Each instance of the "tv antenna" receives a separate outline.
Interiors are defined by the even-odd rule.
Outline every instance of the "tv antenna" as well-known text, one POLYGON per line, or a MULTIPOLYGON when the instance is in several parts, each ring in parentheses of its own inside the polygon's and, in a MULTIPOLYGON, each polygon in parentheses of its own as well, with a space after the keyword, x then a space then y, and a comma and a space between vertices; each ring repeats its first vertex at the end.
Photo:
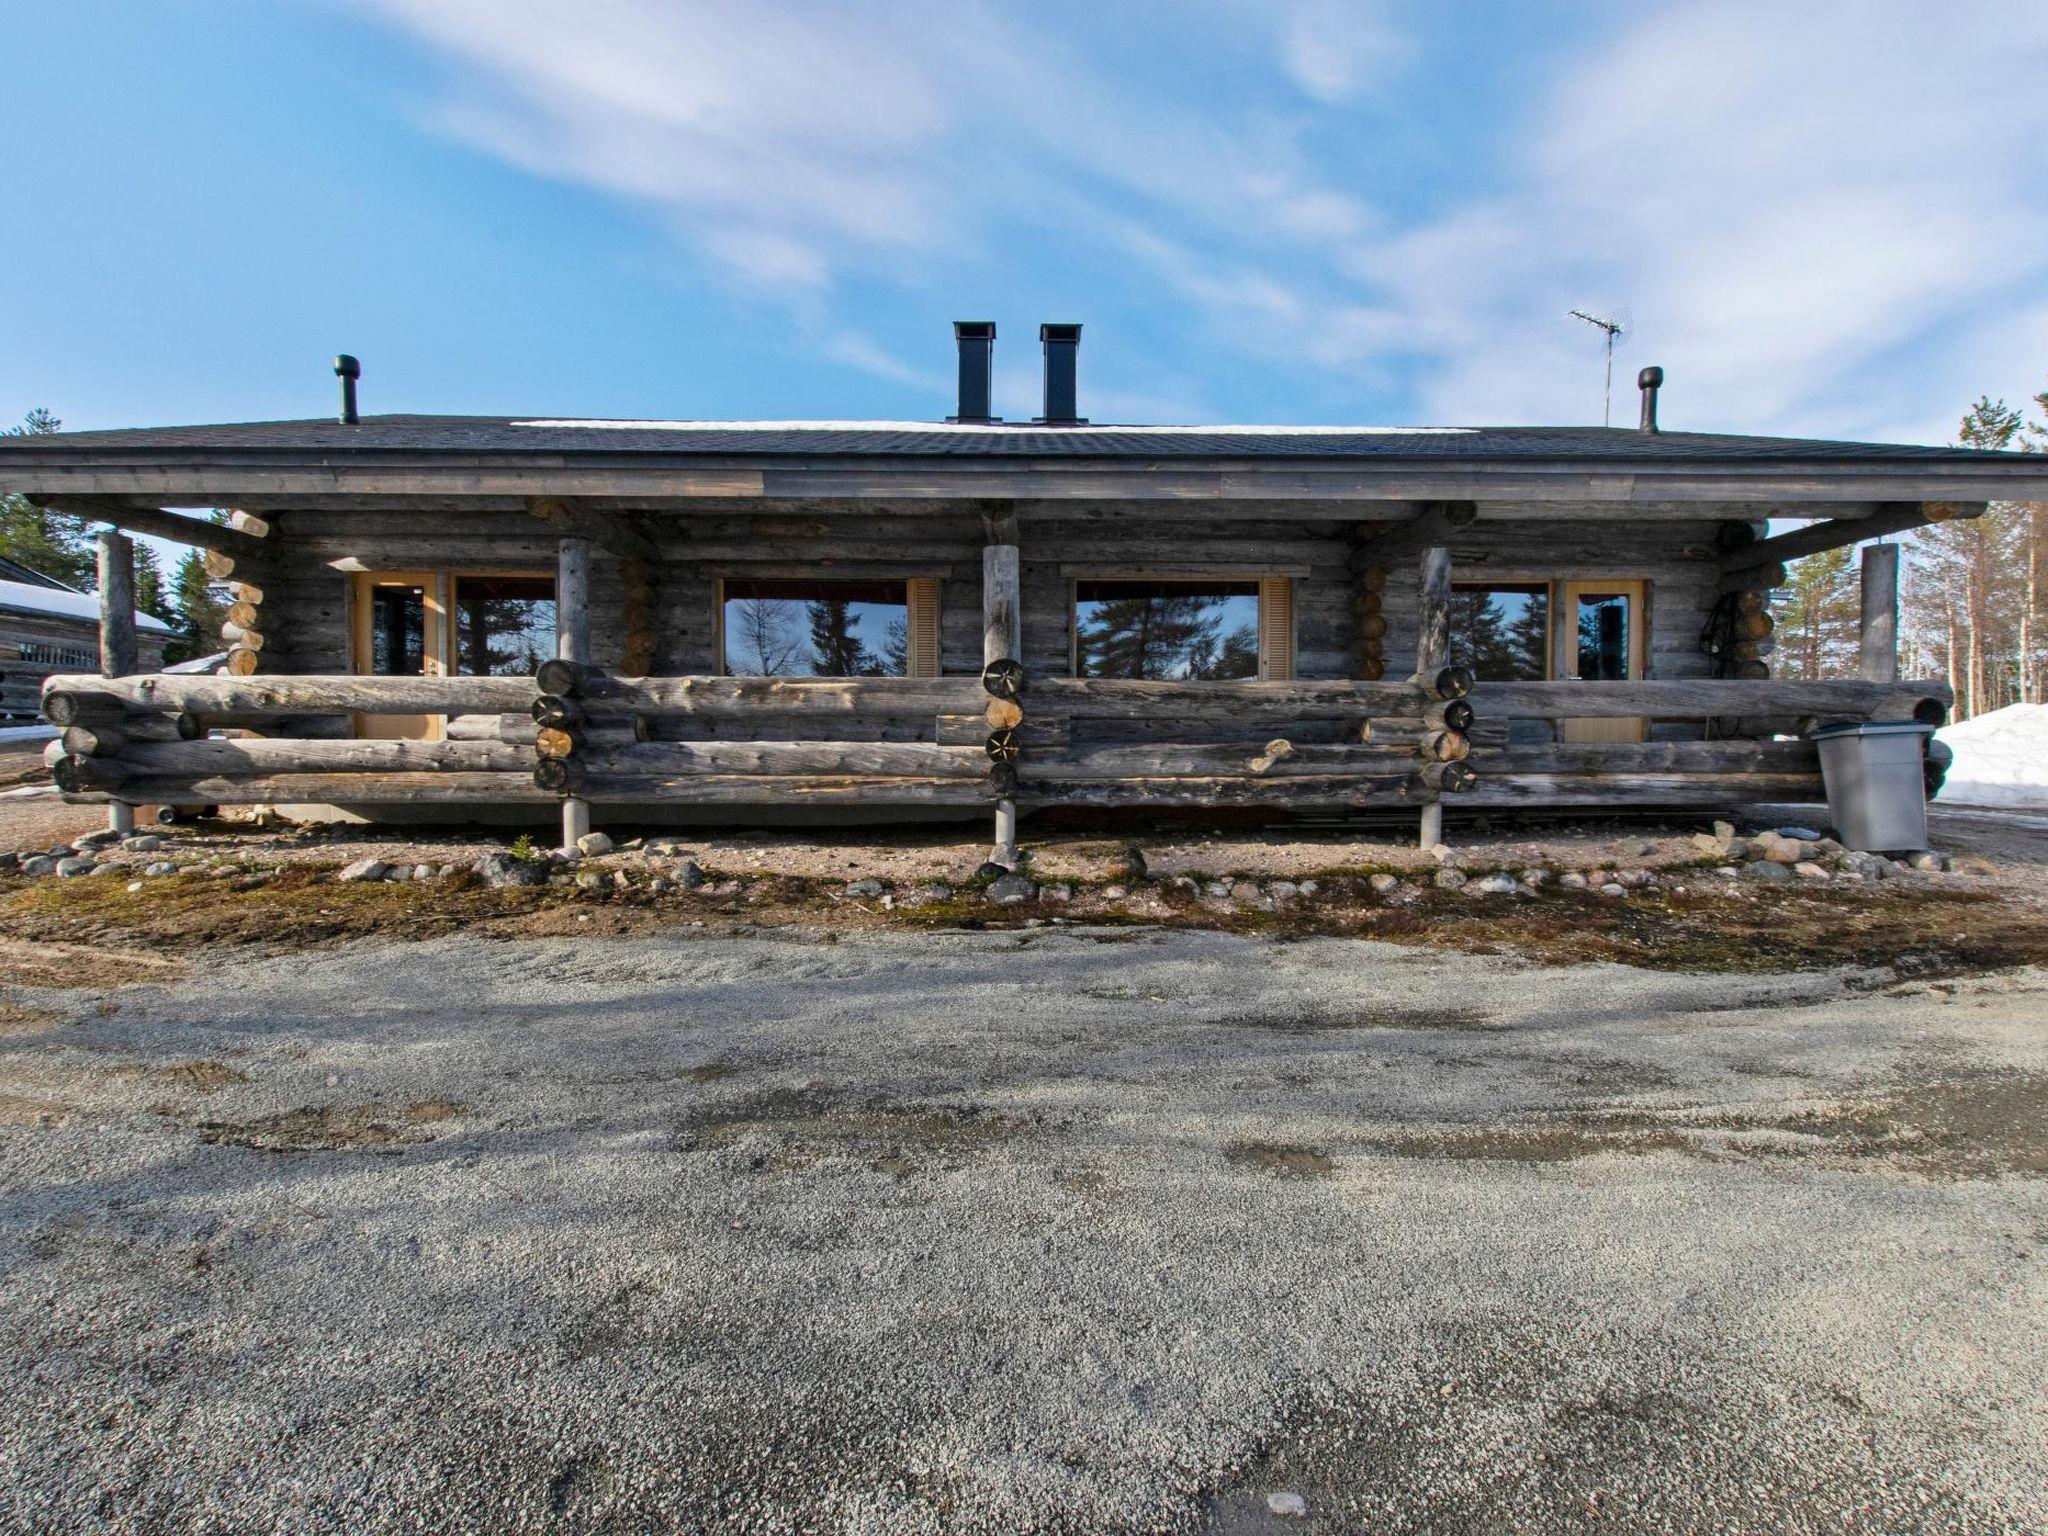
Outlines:
POLYGON ((1605 333, 1605 379, 1603 397, 1603 427, 1611 426, 1611 397, 1613 356, 1616 343, 1631 329, 1631 318, 1626 310, 1618 311, 1610 318, 1576 308, 1568 311, 1568 317, 1580 319, 1605 333))

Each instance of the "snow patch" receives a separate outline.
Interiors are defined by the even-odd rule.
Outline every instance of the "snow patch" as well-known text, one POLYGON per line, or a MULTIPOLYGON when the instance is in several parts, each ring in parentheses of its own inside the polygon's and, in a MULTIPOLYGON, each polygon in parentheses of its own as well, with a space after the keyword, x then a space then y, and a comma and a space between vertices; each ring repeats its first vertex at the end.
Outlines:
POLYGON ((1954 760, 1937 803, 2048 809, 2048 704, 2015 704, 1939 730, 1935 736, 1953 750, 1954 760))

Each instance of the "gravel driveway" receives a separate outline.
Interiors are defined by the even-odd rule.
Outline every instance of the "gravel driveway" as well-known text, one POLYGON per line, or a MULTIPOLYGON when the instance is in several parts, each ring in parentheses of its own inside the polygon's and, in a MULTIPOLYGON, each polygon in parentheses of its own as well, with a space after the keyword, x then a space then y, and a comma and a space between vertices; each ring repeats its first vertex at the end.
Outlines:
POLYGON ((107 992, 14 992, 0 1013, 0 1520, 18 1531, 2018 1531, 2048 1526, 2047 975, 1899 984, 1872 975, 1685 977, 1328 941, 1278 945, 1201 933, 1033 933, 421 942, 254 961, 214 955, 200 979, 107 992), (1299 1494, 1306 1518, 1267 1512, 1278 1493, 1299 1494))

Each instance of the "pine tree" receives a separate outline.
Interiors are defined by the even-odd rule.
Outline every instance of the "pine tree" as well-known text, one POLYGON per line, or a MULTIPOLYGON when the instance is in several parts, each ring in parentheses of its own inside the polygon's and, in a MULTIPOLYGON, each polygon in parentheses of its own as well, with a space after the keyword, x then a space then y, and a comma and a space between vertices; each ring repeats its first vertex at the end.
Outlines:
POLYGON ((139 538, 134 543, 134 586, 137 610, 172 624, 176 624, 177 614, 171 601, 160 559, 154 547, 139 538))
MULTIPOLYGON (((1906 620, 1914 650, 1945 670, 1960 719, 1991 711, 2022 697, 2022 632, 2031 642, 2030 601, 2019 576, 2028 569, 2033 520, 2027 509, 2018 503, 1993 502, 1981 517, 1935 524, 1918 532, 1912 544, 1913 559, 1906 583, 1906 620)), ((1957 439, 1960 447, 2007 450, 2019 439, 2024 424, 2022 414, 2002 401, 1981 397, 1962 418, 1957 439)))
POLYGON ((1135 679, 1198 676, 1220 664, 1223 640, 1219 633, 1221 600, 1210 595, 1177 594, 1121 597, 1092 601, 1076 634, 1081 676, 1135 679))
POLYGON ((1852 675, 1857 653, 1860 616, 1859 563, 1854 546, 1845 546, 1792 561, 1774 606, 1779 675, 1808 681, 1852 675))
POLYGON ((870 655, 861 639, 852 630, 851 601, 843 599, 818 599, 806 603, 813 653, 811 664, 813 675, 847 677, 883 675, 882 663, 870 655))
MULTIPOLYGON (((82 519, 36 507, 24 497, 11 495, 0 499, 0 554, 67 585, 82 590, 93 590, 97 580, 96 556, 82 519)), ((18 436, 53 434, 60 430, 61 422, 45 408, 28 411, 22 423, 0 435, 18 436)))
POLYGON ((174 580, 173 608, 180 638, 166 648, 165 658, 168 664, 212 654, 220 649, 219 630, 225 616, 226 606, 215 593, 200 553, 195 550, 188 552, 179 565, 174 580))

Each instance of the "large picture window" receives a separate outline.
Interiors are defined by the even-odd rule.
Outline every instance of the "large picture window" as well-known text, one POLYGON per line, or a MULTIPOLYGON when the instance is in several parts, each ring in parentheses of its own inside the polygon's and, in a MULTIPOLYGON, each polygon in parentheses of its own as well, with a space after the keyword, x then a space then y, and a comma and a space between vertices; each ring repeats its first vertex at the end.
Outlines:
POLYGON ((1453 587, 1450 615, 1450 642, 1453 661, 1469 668, 1480 681, 1543 681, 1550 675, 1548 661, 1549 586, 1545 583, 1459 585, 1453 587))
POLYGON ((533 674, 542 662, 556 656, 557 626, 554 578, 548 576, 458 575, 454 579, 454 672, 471 676, 523 676, 533 674))
POLYGON ((924 584, 901 580, 865 581, 825 580, 727 579, 724 583, 722 610, 725 672, 733 676, 874 677, 911 675, 911 587, 924 584))
POLYGON ((1254 679, 1260 675, 1260 582, 1256 580, 1204 580, 1094 579, 1075 582, 1074 640, 1077 677, 1165 680, 1254 679))

